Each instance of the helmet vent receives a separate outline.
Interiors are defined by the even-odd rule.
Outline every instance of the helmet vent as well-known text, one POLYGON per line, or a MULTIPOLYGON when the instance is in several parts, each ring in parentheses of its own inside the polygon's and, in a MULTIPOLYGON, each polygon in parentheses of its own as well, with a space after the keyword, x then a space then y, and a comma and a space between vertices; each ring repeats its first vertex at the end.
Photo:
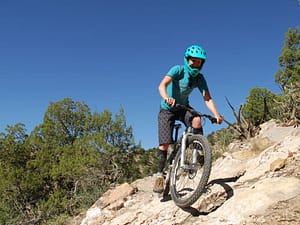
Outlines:
POLYGON ((199 46, 190 46, 190 47, 186 49, 185 57, 192 57, 206 59, 206 52, 199 46))

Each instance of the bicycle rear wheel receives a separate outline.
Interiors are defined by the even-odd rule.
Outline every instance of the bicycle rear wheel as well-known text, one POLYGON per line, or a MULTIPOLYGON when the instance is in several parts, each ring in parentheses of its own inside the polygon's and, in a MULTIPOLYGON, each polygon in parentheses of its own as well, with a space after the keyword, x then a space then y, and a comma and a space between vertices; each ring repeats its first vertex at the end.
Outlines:
POLYGON ((212 159, 212 155, 209 143, 205 137, 201 135, 192 135, 188 140, 187 147, 185 151, 185 157, 184 161, 185 167, 180 167, 181 161, 181 151, 177 152, 171 172, 170 181, 170 188, 171 196, 176 205, 183 208, 188 207, 198 200, 201 195, 205 189, 210 175, 211 169, 212 159))

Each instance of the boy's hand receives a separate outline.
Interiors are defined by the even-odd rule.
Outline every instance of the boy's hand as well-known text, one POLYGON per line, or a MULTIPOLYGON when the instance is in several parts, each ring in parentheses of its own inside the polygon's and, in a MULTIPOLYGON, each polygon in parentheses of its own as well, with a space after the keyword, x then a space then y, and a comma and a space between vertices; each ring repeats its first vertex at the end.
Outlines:
POLYGON ((177 101, 173 98, 166 98, 165 100, 166 104, 167 104, 172 107, 174 107, 176 102, 177 101))
POLYGON ((222 116, 218 116, 216 117, 217 121, 217 124, 221 124, 223 122, 224 118, 222 116))

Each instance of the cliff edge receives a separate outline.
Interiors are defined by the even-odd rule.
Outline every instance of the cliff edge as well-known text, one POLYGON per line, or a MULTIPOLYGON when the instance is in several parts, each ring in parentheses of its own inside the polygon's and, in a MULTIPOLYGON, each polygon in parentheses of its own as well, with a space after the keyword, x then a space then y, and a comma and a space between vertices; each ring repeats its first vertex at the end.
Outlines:
POLYGON ((205 193, 191 207, 184 209, 177 207, 172 200, 162 202, 158 195, 152 192, 154 176, 147 177, 136 181, 130 184, 125 183, 107 192, 82 216, 75 218, 76 224, 87 225, 127 225, 131 224, 138 225, 149 225, 202 224, 216 225, 269 224, 300 224, 300 128, 288 127, 279 127, 273 120, 261 125, 260 135, 244 143, 237 142, 230 144, 227 152, 213 164, 210 180, 205 193))

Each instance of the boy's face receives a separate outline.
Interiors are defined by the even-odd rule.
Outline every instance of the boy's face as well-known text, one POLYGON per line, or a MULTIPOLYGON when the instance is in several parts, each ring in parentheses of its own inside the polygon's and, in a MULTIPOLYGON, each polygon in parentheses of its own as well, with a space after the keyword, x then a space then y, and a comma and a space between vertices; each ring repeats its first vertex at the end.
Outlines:
POLYGON ((199 58, 189 57, 188 60, 189 65, 193 68, 200 68, 201 64, 202 66, 203 59, 199 58))

